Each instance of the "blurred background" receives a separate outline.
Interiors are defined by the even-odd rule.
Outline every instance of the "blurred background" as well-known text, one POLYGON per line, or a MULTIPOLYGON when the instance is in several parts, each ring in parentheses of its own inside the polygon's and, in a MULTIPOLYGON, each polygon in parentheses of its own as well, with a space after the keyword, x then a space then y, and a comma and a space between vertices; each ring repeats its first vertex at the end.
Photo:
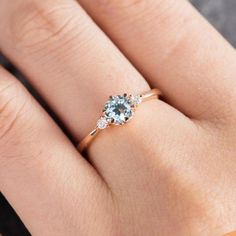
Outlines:
MULTIPOLYGON (((215 26, 234 47, 236 47, 236 0, 192 0, 193 5, 215 26)), ((14 211, 4 197, 0 193, 0 236, 26 236, 30 235, 14 211)), ((27 82, 13 66, 0 54, 0 65, 4 65, 7 69, 16 75, 34 95, 40 100, 40 99, 27 82)))

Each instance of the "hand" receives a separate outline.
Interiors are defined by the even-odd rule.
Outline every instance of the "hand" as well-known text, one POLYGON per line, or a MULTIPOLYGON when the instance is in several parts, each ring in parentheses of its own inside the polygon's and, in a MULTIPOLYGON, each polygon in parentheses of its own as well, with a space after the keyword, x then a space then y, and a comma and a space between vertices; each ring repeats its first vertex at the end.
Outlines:
POLYGON ((81 0, 77 2, 72 0, 13 0, 0 0, 0 49, 25 75, 61 120, 75 139, 81 141, 94 126, 109 95, 128 93, 139 94, 157 86, 163 93, 163 100, 153 100, 139 106, 133 121, 123 126, 107 129, 98 136, 90 146, 87 159, 83 157, 56 124, 15 78, 2 68, 0 72, 0 189, 15 209, 33 235, 97 235, 101 236, 198 235, 219 235, 236 229, 236 127, 236 52, 192 7, 187 1, 159 0, 136 1, 132 0, 106 1, 81 0))

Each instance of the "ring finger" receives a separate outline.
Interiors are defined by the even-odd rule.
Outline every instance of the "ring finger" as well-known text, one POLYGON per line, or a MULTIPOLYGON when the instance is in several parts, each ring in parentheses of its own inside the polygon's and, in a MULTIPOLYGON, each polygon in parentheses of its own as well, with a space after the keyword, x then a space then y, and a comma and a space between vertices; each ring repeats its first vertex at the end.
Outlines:
MULTIPOLYGON (((0 47, 5 54, 15 62, 28 77, 32 83, 46 99, 53 109, 61 118, 76 138, 80 140, 93 128, 104 102, 109 94, 132 93, 140 93, 149 90, 149 86, 143 78, 95 24, 91 20, 77 3, 71 0, 22 1, 15 0, 13 4, 6 0, 2 0, 0 14, 0 30, 4 37, 0 37, 0 47)), ((90 157, 95 165, 104 176, 109 172, 110 177, 121 171, 129 171, 133 168, 137 168, 137 152, 130 153, 128 161, 127 154, 128 146, 124 143, 132 143, 130 151, 135 149, 135 139, 131 142, 129 138, 133 135, 140 137, 143 130, 149 129, 143 125, 138 132, 128 132, 123 129, 108 131, 99 140, 92 150, 90 157), (124 163, 130 168, 124 169, 124 163)), ((160 130, 165 128, 170 117, 179 117, 178 121, 182 124, 185 120, 178 112, 162 102, 158 102, 160 109, 153 109, 155 102, 149 104, 142 108, 143 112, 149 116, 139 114, 136 121, 126 128, 133 131, 135 126, 144 119, 149 119, 150 122, 156 123, 156 113, 159 117, 160 130)))

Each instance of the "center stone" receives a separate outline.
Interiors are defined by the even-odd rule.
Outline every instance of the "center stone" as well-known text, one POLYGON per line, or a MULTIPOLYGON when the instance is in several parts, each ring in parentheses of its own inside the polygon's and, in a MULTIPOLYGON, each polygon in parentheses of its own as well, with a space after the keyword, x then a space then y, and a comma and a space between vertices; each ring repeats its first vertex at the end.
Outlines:
POLYGON ((120 96, 114 96, 110 97, 109 101, 107 102, 105 106, 104 111, 105 116, 108 121, 108 122, 113 123, 117 125, 121 125, 127 122, 133 116, 133 112, 132 105, 130 100, 126 95, 122 96, 118 95, 120 96))

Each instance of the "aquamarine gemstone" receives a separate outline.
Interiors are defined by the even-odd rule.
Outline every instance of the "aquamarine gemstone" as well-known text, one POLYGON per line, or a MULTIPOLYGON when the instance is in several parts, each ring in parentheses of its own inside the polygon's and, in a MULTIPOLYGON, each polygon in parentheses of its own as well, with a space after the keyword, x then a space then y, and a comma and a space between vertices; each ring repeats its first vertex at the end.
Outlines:
POLYGON ((117 125, 121 125, 127 122, 133 115, 133 111, 132 104, 129 98, 125 95, 124 96, 118 95, 119 96, 114 96, 110 97, 110 98, 106 104, 104 109, 104 113, 107 120, 112 123, 117 125))

